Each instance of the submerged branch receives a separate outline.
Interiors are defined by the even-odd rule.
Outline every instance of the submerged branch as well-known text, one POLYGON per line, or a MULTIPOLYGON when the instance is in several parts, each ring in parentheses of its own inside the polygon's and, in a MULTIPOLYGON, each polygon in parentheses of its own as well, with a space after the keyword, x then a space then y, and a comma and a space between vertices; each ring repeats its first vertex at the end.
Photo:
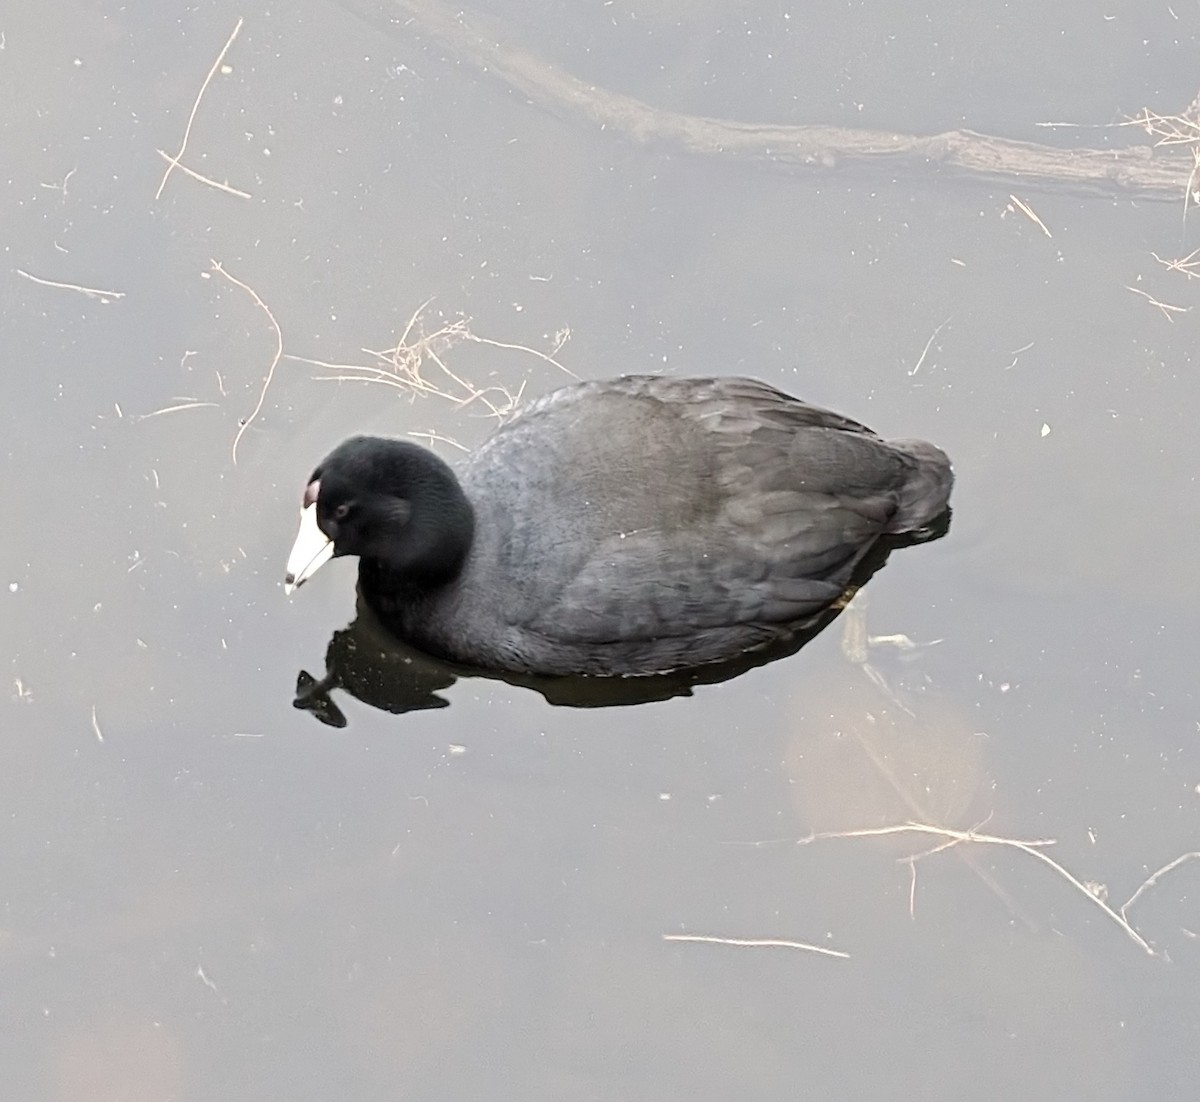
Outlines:
POLYGON ((482 70, 497 77, 561 120, 611 131, 638 145, 656 144, 695 155, 715 155, 775 168, 830 170, 850 164, 876 165, 889 172, 938 170, 1011 187, 1065 189, 1071 191, 1177 201, 1185 197, 1197 162, 1192 153, 1165 152, 1169 146, 1133 145, 1118 149, 1067 149, 985 135, 963 129, 927 136, 833 126, 755 124, 661 110, 632 97, 591 85, 484 30, 484 18, 429 0, 340 0, 353 13, 396 34, 409 35, 414 27, 482 70))

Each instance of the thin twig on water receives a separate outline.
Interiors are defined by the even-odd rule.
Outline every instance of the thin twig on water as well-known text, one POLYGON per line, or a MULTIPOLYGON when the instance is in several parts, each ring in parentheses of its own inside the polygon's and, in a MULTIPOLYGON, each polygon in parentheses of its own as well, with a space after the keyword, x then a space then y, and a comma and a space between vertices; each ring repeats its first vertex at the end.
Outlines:
POLYGON ((280 326, 269 308, 257 293, 250 286, 228 273, 218 261, 210 260, 212 269, 231 283, 245 291, 266 316, 274 332, 276 340, 276 349, 267 371, 255 406, 249 416, 242 421, 232 443, 231 457, 235 466, 237 462, 237 449, 241 438, 261 412, 277 366, 283 354, 283 339, 280 326))
POLYGON ((164 159, 168 161, 171 167, 177 167, 187 175, 215 189, 220 190, 238 197, 248 199, 252 198, 251 194, 243 190, 234 187, 226 182, 220 182, 212 179, 192 169, 176 160, 163 150, 156 150, 164 159))
POLYGON ((1173 323, 1174 319, 1172 313, 1185 313, 1190 311, 1190 307, 1184 307, 1172 304, 1161 302, 1148 293, 1137 288, 1127 285, 1126 289, 1148 300, 1150 304, 1159 309, 1168 320, 1173 323))
MULTIPOLYGON (((804 845, 822 839, 870 837, 916 833, 931 835, 949 840, 951 845, 970 843, 1001 846, 1016 849, 1033 857, 1050 867, 1125 932, 1130 939, 1151 957, 1159 955, 1138 931, 1128 921, 1124 913, 1133 902, 1161 876, 1192 856, 1200 854, 1184 855, 1158 871, 1117 911, 1110 907, 1101 893, 1078 879, 1062 865, 1043 852, 1043 848, 1054 844, 1054 839, 1022 840, 980 833, 975 829, 959 830, 911 821, 890 826, 838 832, 817 832, 797 840, 797 844, 804 845)), ((905 862, 920 860, 919 856, 902 858, 905 862)), ((937 852, 950 846, 938 846, 930 853, 937 852)))
POLYGON ((849 959, 850 954, 842 951, 812 944, 788 939, 764 938, 735 938, 706 935, 674 934, 662 934, 662 940, 669 942, 701 943, 750 948, 786 948, 806 951, 842 959, 849 959))
POLYGON ((21 269, 15 269, 18 275, 39 285, 54 288, 72 290, 97 299, 105 303, 109 301, 124 298, 126 293, 92 288, 77 284, 50 280, 35 276, 21 269))
POLYGON ((179 149, 174 156, 165 154, 168 164, 154 198, 158 200, 161 196, 173 168, 180 165, 180 161, 187 147, 193 125, 202 99, 209 85, 223 62, 226 55, 236 39, 242 27, 244 20, 239 18, 231 34, 212 65, 202 84, 193 104, 185 129, 179 149))

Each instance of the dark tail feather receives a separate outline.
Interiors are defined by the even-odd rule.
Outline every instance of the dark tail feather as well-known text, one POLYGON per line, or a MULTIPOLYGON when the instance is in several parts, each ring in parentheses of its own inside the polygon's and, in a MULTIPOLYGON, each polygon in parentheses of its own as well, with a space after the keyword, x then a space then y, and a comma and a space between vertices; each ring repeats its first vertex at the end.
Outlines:
POLYGON ((890 441, 892 446, 912 457, 914 464, 907 481, 900 493, 898 507, 886 531, 893 534, 913 531, 929 524, 946 510, 953 483, 953 473, 949 458, 942 450, 927 442, 919 440, 890 441))

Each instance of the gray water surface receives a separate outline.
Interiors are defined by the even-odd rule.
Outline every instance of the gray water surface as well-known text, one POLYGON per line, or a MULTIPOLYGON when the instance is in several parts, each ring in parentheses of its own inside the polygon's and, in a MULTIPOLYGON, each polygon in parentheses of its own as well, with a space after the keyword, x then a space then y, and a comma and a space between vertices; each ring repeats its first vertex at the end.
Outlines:
MULTIPOLYGON (((937 836, 796 839, 918 821, 1055 844, 1052 856, 1116 908, 1155 870, 1200 846, 1198 459, 1197 287, 1158 263, 1198 246, 1193 212, 1176 203, 1029 191, 928 174, 791 174, 695 156, 557 119, 408 24, 387 33, 333 3, 278 7, 13 1, 0 14, 4 530, 0 598, 4 767, 0 772, 0 1071, 9 1099, 644 1099, 1191 1099, 1200 1065, 1198 861, 1166 873, 1128 911, 1152 958, 1080 889, 1020 850, 965 844, 919 859, 937 836), (477 335, 549 352, 583 378, 633 371, 751 374, 894 435, 934 439, 956 461, 955 522, 945 540, 899 552, 868 588, 867 631, 912 639, 847 660, 839 621, 797 655, 686 697, 625 709, 556 709, 531 690, 470 678, 445 690, 450 707, 395 717, 341 697, 349 725, 338 733, 290 706, 298 670, 320 671, 329 635, 354 617, 353 564, 333 563, 289 602, 280 583, 305 480, 315 461, 349 432, 429 433, 471 446, 491 431, 487 409, 331 377, 391 346, 427 299, 426 331, 465 316, 477 335), (240 17, 246 21, 199 106, 183 163, 249 199, 174 172, 154 198, 205 75, 240 17), (848 958, 789 948, 663 941, 666 933, 810 943, 848 958), (277 343, 267 313, 212 263, 257 293, 280 327, 285 354, 247 431, 277 343), (44 286, 17 273, 122 295, 44 286), (1130 286, 1190 312, 1161 312, 1130 286), (1015 207, 1014 189, 1052 236, 1015 207)), ((496 3, 485 10, 509 42, 598 86, 692 115, 935 133, 954 126, 1065 146, 1132 141, 1129 131, 1044 129, 1037 122, 1112 123, 1141 109, 1177 113, 1195 96, 1200 10, 1183 5, 821 3, 496 3)), ((445 362, 471 384, 542 393, 566 377, 530 354, 460 342, 445 362)))

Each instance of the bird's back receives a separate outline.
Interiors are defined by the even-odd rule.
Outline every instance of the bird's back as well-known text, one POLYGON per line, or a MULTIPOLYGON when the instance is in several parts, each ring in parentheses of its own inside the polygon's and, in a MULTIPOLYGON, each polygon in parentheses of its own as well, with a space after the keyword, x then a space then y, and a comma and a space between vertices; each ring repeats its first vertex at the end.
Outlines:
POLYGON ((809 623, 842 593, 858 561, 881 534, 921 528, 944 510, 951 483, 950 465, 941 451, 924 442, 887 443, 860 424, 749 379, 677 379, 637 376, 565 387, 530 405, 485 443, 462 472, 463 486, 476 512, 475 541, 460 582, 414 613, 405 632, 421 645, 471 664, 544 672, 646 673, 727 658, 809 623))

